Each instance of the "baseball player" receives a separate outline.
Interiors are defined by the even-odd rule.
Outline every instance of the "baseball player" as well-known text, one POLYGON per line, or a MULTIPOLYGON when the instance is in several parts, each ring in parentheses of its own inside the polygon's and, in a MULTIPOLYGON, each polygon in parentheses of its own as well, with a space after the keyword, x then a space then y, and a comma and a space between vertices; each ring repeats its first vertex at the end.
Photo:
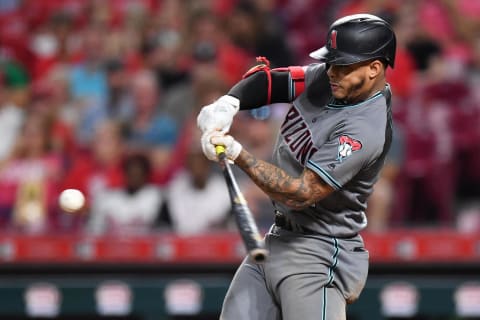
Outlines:
POLYGON ((394 66, 396 43, 395 35, 390 25, 379 17, 367 13, 343 17, 329 27, 326 45, 309 55, 320 62, 305 66, 270 69, 267 62, 253 68, 224 96, 201 110, 197 118, 197 124, 204 133, 201 140, 204 153, 210 160, 216 160, 215 145, 225 145, 227 156, 249 176, 273 201, 275 208, 275 223, 265 237, 265 244, 271 253, 264 264, 257 264, 247 257, 236 272, 223 304, 221 319, 236 320, 284 319, 293 320, 346 319, 346 305, 357 299, 366 282, 369 256, 359 232, 367 226, 365 212, 367 199, 381 169, 392 139, 391 92, 385 78, 386 68, 394 66), (288 101, 291 105, 280 128, 271 163, 257 159, 227 132, 237 111, 288 101))

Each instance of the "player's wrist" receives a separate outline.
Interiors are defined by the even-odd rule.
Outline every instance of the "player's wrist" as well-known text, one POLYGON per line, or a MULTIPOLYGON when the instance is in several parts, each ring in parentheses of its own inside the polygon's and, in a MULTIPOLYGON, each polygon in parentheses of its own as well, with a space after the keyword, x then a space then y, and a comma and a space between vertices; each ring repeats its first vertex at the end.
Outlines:
POLYGON ((233 161, 234 161, 238 158, 241 153, 243 149, 243 147, 238 141, 234 140, 233 141, 231 146, 228 150, 227 148, 227 157, 233 161))
POLYGON ((210 142, 211 142, 213 146, 218 146, 216 145, 224 146, 226 155, 229 160, 235 161, 240 154, 243 148, 241 144, 232 137, 233 136, 228 135, 218 136, 220 135, 215 135, 211 137, 210 142))
POLYGON ((224 95, 219 98, 218 98, 217 102, 222 105, 227 106, 232 108, 233 114, 234 115, 239 111, 240 107, 240 100, 237 98, 233 96, 229 95, 224 95))

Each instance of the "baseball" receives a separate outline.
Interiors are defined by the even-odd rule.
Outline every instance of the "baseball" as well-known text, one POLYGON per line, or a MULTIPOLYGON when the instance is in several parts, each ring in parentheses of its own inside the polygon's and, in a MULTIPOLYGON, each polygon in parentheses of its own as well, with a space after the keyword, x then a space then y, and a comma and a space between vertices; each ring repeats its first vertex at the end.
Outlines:
POLYGON ((76 189, 67 189, 63 191, 62 191, 59 197, 59 204, 62 209, 67 212, 71 213, 75 212, 79 210, 84 206, 85 202, 85 198, 82 192, 76 189))

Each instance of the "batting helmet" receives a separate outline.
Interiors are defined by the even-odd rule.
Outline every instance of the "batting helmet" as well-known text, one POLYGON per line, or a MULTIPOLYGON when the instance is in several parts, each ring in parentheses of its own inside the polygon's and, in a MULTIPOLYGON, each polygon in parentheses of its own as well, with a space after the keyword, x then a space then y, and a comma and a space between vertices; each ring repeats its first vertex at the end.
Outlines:
POLYGON ((395 59, 396 39, 393 29, 386 21, 376 16, 369 14, 356 14, 343 17, 337 20, 330 26, 327 37, 327 42, 325 46, 317 50, 310 53, 310 57, 332 65, 348 65, 377 58, 382 59, 393 68, 395 59))

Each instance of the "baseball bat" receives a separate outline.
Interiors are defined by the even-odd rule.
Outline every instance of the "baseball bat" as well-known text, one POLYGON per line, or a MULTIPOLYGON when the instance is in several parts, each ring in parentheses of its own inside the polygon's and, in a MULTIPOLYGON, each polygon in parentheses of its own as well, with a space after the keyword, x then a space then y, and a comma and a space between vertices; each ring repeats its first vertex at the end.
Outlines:
POLYGON ((226 156, 224 146, 216 146, 216 150, 222 169, 229 193, 232 206, 232 210, 235 217, 236 224, 244 244, 250 256, 255 262, 260 263, 264 262, 268 255, 268 250, 266 250, 263 239, 260 234, 256 223, 244 197, 239 187, 230 165, 226 156))

